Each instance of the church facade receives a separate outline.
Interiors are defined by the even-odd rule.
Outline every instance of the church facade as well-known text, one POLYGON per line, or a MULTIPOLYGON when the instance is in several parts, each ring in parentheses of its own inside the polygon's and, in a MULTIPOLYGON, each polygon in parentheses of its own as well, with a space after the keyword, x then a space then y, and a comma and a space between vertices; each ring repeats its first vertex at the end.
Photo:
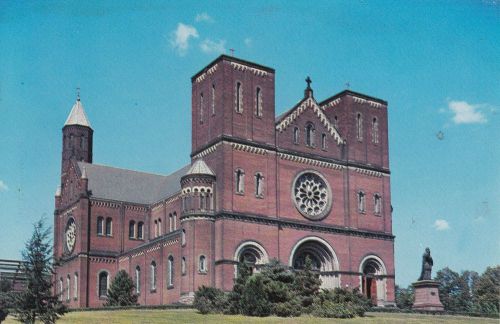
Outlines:
POLYGON ((105 303, 110 283, 119 270, 126 270, 134 280, 140 305, 153 305, 191 302, 195 292, 200 285, 213 286, 228 291, 232 289, 238 262, 245 262, 258 272, 260 266, 275 257, 292 269, 301 269, 307 256, 311 258, 325 288, 343 287, 359 289, 378 306, 394 305, 394 238, 392 231, 388 137, 387 101, 346 90, 322 101, 316 101, 308 78, 306 88, 298 103, 280 116, 275 117, 275 71, 270 68, 223 54, 192 77, 192 151, 189 164, 169 175, 159 175, 93 164, 93 130, 78 97, 63 128, 61 183, 55 195, 54 230, 54 253, 57 259, 55 292, 71 308, 98 307, 105 303))

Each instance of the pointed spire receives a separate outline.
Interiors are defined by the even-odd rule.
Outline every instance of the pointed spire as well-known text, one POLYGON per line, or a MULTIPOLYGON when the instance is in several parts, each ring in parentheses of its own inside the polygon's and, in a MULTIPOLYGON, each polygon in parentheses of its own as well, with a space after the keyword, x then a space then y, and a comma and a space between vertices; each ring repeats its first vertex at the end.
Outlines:
POLYGON ((71 125, 78 125, 85 126, 91 128, 92 128, 85 112, 82 104, 80 100, 80 90, 81 89, 77 88, 77 99, 71 110, 71 111, 64 125, 64 126, 71 125))
POLYGON ((55 197, 61 197, 61 186, 59 185, 56 190, 55 197))
POLYGON ((81 175, 81 179, 88 179, 87 176, 86 167, 83 167, 82 173, 81 175))

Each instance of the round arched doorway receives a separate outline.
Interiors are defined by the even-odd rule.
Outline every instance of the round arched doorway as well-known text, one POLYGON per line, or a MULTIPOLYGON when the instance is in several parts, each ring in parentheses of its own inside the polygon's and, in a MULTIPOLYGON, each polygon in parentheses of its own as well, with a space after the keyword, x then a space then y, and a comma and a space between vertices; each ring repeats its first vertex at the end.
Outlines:
POLYGON ((312 262, 312 266, 314 270, 319 272, 322 283, 321 288, 334 288, 340 286, 340 278, 338 272, 339 267, 338 264, 338 260, 332 247, 323 239, 316 237, 307 237, 297 242, 292 250, 289 260, 289 266, 295 269, 299 270, 304 268, 306 259, 309 258, 312 262))
POLYGON ((371 300, 373 305, 383 306, 386 299, 386 270, 384 265, 381 259, 375 256, 366 256, 362 261, 360 265, 361 281, 361 290, 364 295, 371 300))
MULTIPOLYGON (((236 250, 234 256, 234 261, 244 263, 250 268, 252 273, 258 270, 260 266, 269 262, 267 253, 262 245, 256 242, 252 241, 248 241, 240 244, 236 250)), ((235 277, 237 274, 237 266, 235 266, 235 277)))

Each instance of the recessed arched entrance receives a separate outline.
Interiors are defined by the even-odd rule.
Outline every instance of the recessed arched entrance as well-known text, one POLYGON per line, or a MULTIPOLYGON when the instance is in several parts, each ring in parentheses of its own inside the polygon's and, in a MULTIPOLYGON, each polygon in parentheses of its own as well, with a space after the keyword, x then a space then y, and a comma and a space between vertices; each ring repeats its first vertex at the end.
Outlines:
POLYGON ((289 260, 289 266, 295 269, 303 269, 306 258, 310 258, 313 265, 313 269, 319 272, 322 283, 321 288, 334 288, 340 286, 340 276, 338 272, 339 269, 338 260, 332 247, 323 239, 316 237, 307 237, 298 241, 294 246, 291 252, 289 260))
POLYGON ((378 256, 371 255, 364 258, 360 264, 360 268, 359 270, 361 274, 360 281, 361 279, 360 285, 362 293, 371 300, 373 305, 382 306, 385 304, 386 298, 386 279, 385 275, 387 274, 386 269, 382 261, 378 256))
MULTIPOLYGON (((251 270, 253 272, 259 269, 259 266, 268 263, 269 261, 267 253, 262 245, 254 241, 247 241, 240 244, 236 250, 234 256, 234 261, 241 262, 245 263, 251 270)), ((235 277, 237 274, 237 266, 235 266, 235 277)))

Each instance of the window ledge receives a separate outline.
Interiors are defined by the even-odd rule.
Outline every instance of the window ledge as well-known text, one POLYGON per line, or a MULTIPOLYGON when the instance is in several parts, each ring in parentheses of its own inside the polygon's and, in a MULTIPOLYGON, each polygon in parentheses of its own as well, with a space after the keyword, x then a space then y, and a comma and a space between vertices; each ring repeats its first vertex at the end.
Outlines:
POLYGON ((151 288, 150 293, 155 293, 158 291, 156 289, 152 289, 151 288))
POLYGON ((255 197, 258 199, 264 199, 264 195, 256 195, 255 197))
POLYGON ((171 285, 167 285, 167 290, 174 289, 174 285, 173 284, 171 285))
POLYGON ((207 275, 207 272, 209 271, 203 271, 199 270, 198 273, 198 274, 203 275, 207 275))
POLYGON ((237 195, 244 196, 244 192, 240 192, 236 191, 235 194, 237 195))

